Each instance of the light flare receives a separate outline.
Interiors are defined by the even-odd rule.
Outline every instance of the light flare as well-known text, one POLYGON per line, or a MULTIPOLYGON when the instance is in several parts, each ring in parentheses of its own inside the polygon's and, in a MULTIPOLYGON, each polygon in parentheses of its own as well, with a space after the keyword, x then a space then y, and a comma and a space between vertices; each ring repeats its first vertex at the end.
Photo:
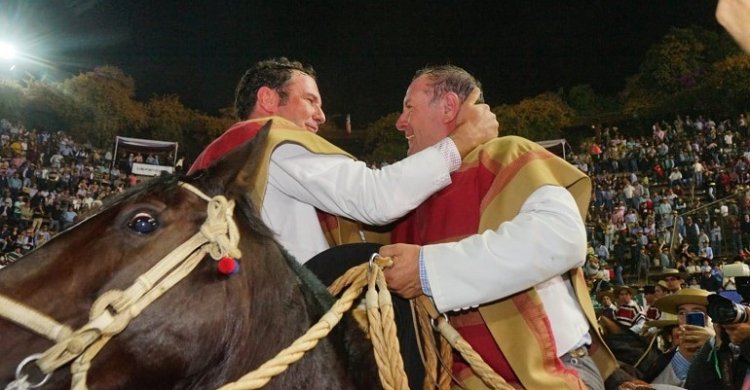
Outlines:
POLYGON ((15 48, 11 45, 7 43, 0 43, 0 58, 8 60, 12 59, 16 56, 16 52, 15 48))

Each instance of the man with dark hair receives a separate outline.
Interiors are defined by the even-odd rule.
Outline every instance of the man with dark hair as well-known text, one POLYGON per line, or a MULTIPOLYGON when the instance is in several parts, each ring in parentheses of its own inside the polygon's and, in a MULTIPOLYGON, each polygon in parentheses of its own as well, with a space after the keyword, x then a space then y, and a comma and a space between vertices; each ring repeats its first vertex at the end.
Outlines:
MULTIPOLYGON (((535 389, 582 388, 604 389, 603 380, 615 370, 616 362, 597 332, 597 322, 581 268, 586 257, 586 232, 584 224, 591 192, 591 182, 585 174, 535 143, 519 137, 508 136, 495 139, 479 147, 464 158, 461 168, 452 174, 452 184, 430 197, 395 228, 392 241, 402 243, 382 247, 379 254, 393 258, 394 266, 385 271, 389 287, 406 299, 423 295, 431 297, 439 311, 447 313, 454 327, 491 367, 514 387, 535 389)), ((397 126, 409 141, 408 155, 415 155, 439 141, 455 128, 459 110, 468 91, 479 85, 466 70, 453 66, 437 66, 418 71, 406 93, 397 126)), ((453 370, 464 388, 485 388, 461 357, 455 356, 453 370)))
POLYGON ((450 183, 450 173, 460 166, 460 159, 477 145, 497 135, 497 121, 487 105, 466 104, 464 111, 466 120, 450 135, 446 134, 435 146, 380 170, 373 170, 315 134, 325 118, 313 68, 285 58, 260 61, 245 73, 236 90, 235 108, 241 120, 209 145, 198 157, 188 174, 205 168, 242 143, 254 138, 264 123, 272 122, 261 162, 263 167, 250 191, 264 221, 276 234, 279 241, 301 264, 333 245, 362 240, 357 226, 341 217, 373 225, 385 225, 406 214, 433 193, 450 183), (326 214, 319 223, 318 210, 326 214))
MULTIPOLYGON (((288 105, 289 95, 285 88, 296 71, 309 76, 313 81, 317 79, 314 69, 310 66, 306 66, 297 61, 291 61, 284 57, 276 59, 270 59, 259 62, 245 72, 238 85, 235 92, 235 104, 234 106, 236 114, 240 120, 244 120, 250 117, 251 112, 256 106, 258 90, 262 87, 266 87, 275 91, 279 96, 280 102, 280 106, 284 106, 288 105)), ((295 119, 280 115, 285 118, 293 121, 295 119)), ((326 120, 323 116, 321 123, 326 120)), ((322 116, 322 109, 320 113, 322 116)))

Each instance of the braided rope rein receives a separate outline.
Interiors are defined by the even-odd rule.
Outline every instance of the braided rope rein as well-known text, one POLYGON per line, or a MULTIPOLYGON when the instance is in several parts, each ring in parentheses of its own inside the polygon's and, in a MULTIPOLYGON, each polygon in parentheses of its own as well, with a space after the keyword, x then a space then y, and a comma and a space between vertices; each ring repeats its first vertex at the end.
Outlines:
MULTIPOLYGON (((328 289, 334 296, 338 296, 344 288, 348 287, 327 313, 303 335, 269 361, 235 381, 222 386, 218 390, 247 390, 261 388, 274 377, 284 372, 289 366, 302 358, 306 352, 315 347, 321 338, 326 337, 360 295, 364 286, 368 286, 366 299, 369 329, 381 383, 386 390, 398 390, 409 389, 396 332, 395 320, 392 303, 382 270, 392 265, 392 258, 378 258, 373 261, 353 267, 333 282, 328 289)), ((427 371, 425 389, 432 388, 449 389, 451 384, 450 370, 451 346, 460 353, 484 383, 492 389, 505 390, 514 389, 505 380, 492 370, 450 324, 445 318, 437 314, 433 306, 427 309, 425 300, 416 301, 421 336, 426 340, 432 340, 432 347, 426 347, 426 355, 439 355, 443 364, 438 377, 437 360, 433 357, 427 371), (437 321, 436 329, 442 334, 439 351, 436 350, 430 318, 437 321)))

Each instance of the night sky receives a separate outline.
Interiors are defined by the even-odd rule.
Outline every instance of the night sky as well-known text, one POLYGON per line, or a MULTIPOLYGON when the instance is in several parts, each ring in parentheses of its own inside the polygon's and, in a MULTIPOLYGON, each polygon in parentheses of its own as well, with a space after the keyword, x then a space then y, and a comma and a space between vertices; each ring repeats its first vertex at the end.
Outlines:
POLYGON ((648 47, 659 40, 671 26, 685 27, 693 24, 719 31, 714 15, 716 0, 502 1, 263 1, 143 0, 10 1, 0 0, 0 39, 14 43, 20 51, 48 65, 19 60, 13 73, 29 72, 59 80, 106 63, 120 67, 135 79, 139 99, 146 100, 154 94, 178 94, 186 106, 211 114, 232 104, 234 87, 246 68, 256 60, 283 55, 315 66, 326 112, 332 118, 350 112, 355 128, 388 113, 399 111, 404 92, 415 70, 426 65, 450 63, 466 68, 483 82, 486 100, 492 105, 513 103, 541 92, 588 82, 598 92, 611 94, 621 90, 627 76, 636 73, 648 47))

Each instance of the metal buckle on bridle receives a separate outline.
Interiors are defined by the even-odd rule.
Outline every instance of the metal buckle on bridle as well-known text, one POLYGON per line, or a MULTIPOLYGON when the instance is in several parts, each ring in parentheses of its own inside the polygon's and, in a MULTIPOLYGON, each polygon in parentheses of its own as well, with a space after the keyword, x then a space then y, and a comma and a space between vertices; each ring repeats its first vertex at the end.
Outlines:
MULTIPOLYGON (((435 317, 437 318, 430 318, 430 323, 433 329, 433 330, 438 331, 440 331, 439 330, 436 323, 437 321, 440 317, 435 317)), ((448 322, 448 317, 446 313, 441 313, 444 320, 444 321, 448 322)))
POLYGON ((15 373, 16 379, 8 384, 5 389, 8 390, 12 390, 19 389, 17 390, 37 388, 43 386, 48 381, 52 374, 46 374, 36 385, 28 382, 29 375, 23 373, 23 370, 26 365, 37 360, 43 356, 42 352, 37 354, 33 354, 25 358, 18 366, 15 373))
POLYGON ((381 256, 377 253, 373 253, 370 257, 369 262, 369 269, 371 270, 373 266, 373 265, 377 265, 375 262, 376 259, 380 257, 381 256))

